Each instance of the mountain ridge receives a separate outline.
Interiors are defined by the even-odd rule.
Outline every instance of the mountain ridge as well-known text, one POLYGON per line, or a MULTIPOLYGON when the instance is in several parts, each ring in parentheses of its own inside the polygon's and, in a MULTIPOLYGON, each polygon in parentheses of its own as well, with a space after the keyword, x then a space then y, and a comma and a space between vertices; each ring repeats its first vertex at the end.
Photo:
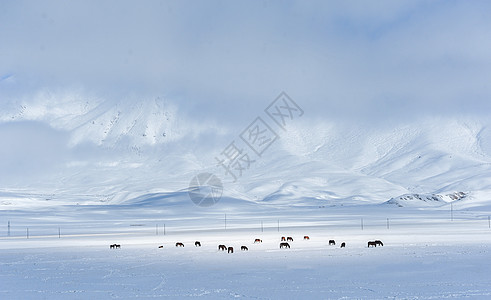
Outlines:
MULTIPOLYGON (((45 178, 23 186, 27 189, 41 189, 55 194, 80 195, 86 190, 95 195, 106 195, 104 203, 128 201, 142 195, 158 192, 175 192, 186 189, 192 176, 204 171, 215 173, 224 181, 225 195, 257 202, 309 206, 381 203, 406 194, 440 194, 491 190, 490 128, 485 121, 464 117, 457 119, 441 117, 415 119, 385 128, 359 126, 355 124, 331 122, 327 120, 313 123, 307 119, 302 119, 288 127, 286 131, 281 133, 278 142, 261 157, 255 157, 257 162, 236 182, 230 182, 214 159, 227 144, 239 137, 234 128, 223 128, 211 120, 206 126, 184 118, 176 104, 158 97, 137 100, 107 101, 75 95, 52 95, 40 94, 32 101, 26 100, 3 104, 0 116, 0 126, 17 122, 37 121, 68 134, 66 145, 69 155, 64 155, 51 175, 46 167, 45 178)), ((1 188, 7 191, 16 187, 6 184, 1 188)))

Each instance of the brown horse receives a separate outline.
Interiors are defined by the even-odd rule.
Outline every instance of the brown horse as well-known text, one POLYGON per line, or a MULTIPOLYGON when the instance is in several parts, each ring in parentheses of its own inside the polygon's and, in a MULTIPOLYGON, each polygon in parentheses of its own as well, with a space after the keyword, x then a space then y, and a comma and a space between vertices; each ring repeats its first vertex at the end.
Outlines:
POLYGON ((340 248, 345 248, 346 245, 345 242, 342 242, 340 248))
POLYGON ((287 241, 293 241, 293 238, 291 237, 287 237, 287 241))
POLYGON ((224 245, 219 245, 218 248, 218 250, 224 251, 228 248, 224 245))
POLYGON ((286 237, 282 236, 284 237, 281 237, 281 241, 286 241, 286 237))
POLYGON ((234 251, 233 247, 228 247, 228 253, 233 253, 234 251))
POLYGON ((248 251, 248 247, 244 246, 241 246, 241 250, 244 251, 248 251))
POLYGON ((371 247, 377 247, 377 243, 374 241, 369 241, 367 247, 373 246, 371 247))
POLYGON ((178 242, 174 245, 177 247, 184 247, 184 244, 180 242, 178 242))
POLYGON ((304 240, 309 240, 311 238, 308 236, 304 236, 304 240))
POLYGON ((198 241, 196 241, 195 244, 196 247, 201 247, 201 243, 198 241))
POLYGON ((280 243, 280 249, 283 248, 290 248, 290 247, 289 243, 283 242, 284 243, 280 243))
POLYGON ((382 241, 378 240, 373 241, 378 245, 380 246, 384 246, 383 245, 382 241))
POLYGON ((329 245, 335 245, 335 243, 336 245, 335 240, 329 240, 329 245))
POLYGON ((254 243, 262 243, 262 240, 260 239, 255 239, 254 243))

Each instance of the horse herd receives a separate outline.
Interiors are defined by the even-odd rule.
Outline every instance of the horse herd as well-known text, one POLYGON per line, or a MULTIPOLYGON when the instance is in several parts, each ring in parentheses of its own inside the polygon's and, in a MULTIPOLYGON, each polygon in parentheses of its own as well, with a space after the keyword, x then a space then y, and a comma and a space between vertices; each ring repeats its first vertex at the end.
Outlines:
MULTIPOLYGON (((293 237, 285 237, 283 236, 279 245, 279 249, 289 249, 291 245, 287 242, 293 242, 293 237)), ((383 246, 382 241, 378 240, 373 241, 368 241, 367 247, 369 248, 372 247, 383 246)), ((218 251, 227 251, 227 253, 234 253, 234 248, 225 246, 221 244, 222 245, 218 245, 218 251)), ((110 249, 116 249, 121 248, 121 245, 117 244, 110 245, 110 249)), ((184 247, 184 243, 180 242, 176 242, 175 247, 184 247)), ((335 240, 329 240, 328 244, 331 246, 337 245, 336 244, 335 240)), ((241 251, 249 251, 248 246, 241 246, 241 251)), ((263 242, 262 239, 257 238, 254 240, 254 244, 263 242)), ((195 247, 201 247, 201 241, 195 241, 195 247)), ((343 242, 340 244, 340 248, 345 248, 347 243, 343 242)), ((303 240, 310 240, 310 236, 304 236, 303 240)), ((157 247, 159 248, 163 248, 163 244, 157 247)))

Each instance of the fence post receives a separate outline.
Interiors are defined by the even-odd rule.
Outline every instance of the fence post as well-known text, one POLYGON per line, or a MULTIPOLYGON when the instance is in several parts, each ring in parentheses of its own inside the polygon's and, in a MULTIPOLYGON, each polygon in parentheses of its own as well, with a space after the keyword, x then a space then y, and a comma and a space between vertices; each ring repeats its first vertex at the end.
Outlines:
POLYGON ((364 229, 363 218, 361 218, 361 230, 363 230, 364 229))

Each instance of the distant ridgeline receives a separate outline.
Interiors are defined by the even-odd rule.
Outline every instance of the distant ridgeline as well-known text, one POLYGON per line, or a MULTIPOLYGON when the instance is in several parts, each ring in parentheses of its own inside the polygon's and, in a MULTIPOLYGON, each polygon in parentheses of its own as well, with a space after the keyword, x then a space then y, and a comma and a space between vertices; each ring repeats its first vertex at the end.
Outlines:
POLYGON ((383 204, 389 204, 396 205, 399 207, 416 207, 437 206, 441 206, 449 203, 453 201, 460 200, 466 197, 468 195, 463 192, 454 192, 454 193, 442 195, 438 194, 406 194, 390 199, 383 204))

